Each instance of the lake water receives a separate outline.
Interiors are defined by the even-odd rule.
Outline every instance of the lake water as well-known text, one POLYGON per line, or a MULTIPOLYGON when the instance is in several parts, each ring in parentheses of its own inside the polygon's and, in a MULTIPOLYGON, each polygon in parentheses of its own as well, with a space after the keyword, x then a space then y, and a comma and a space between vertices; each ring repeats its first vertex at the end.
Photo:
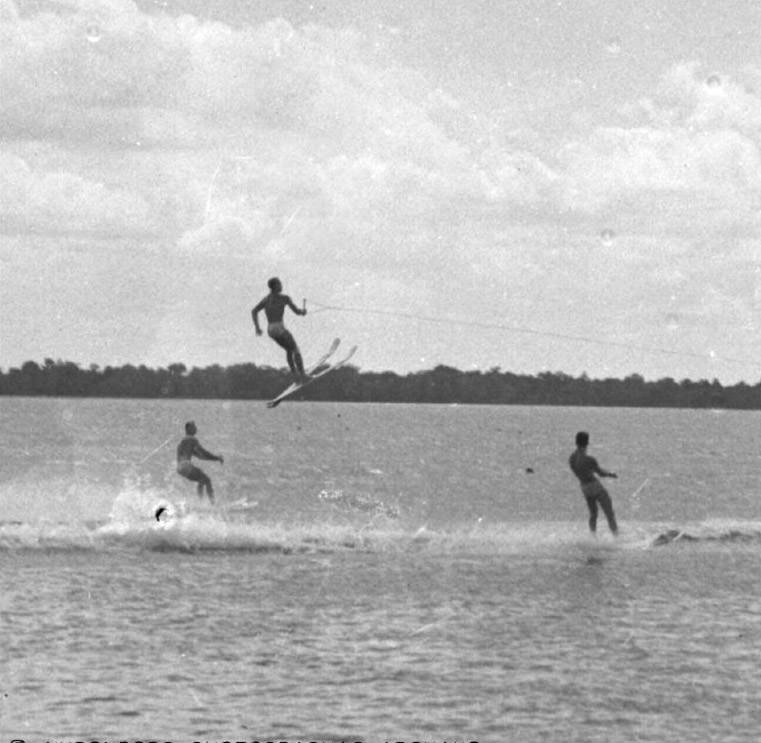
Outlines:
POLYGON ((259 402, 26 399, 0 399, 0 670, 0 732, 6 739, 43 740, 282 741, 521 741, 756 741, 761 727, 761 500, 759 493, 761 414, 753 412, 285 403, 272 411, 259 402), (602 518, 597 539, 588 536, 584 501, 566 463, 577 429, 591 431, 590 453, 620 478, 607 481, 622 531, 614 541, 602 518), (206 448, 225 456, 225 464, 201 463, 215 481, 217 507, 198 502, 192 485, 174 474, 174 449, 191 417, 206 448), (165 504, 172 516, 157 523, 152 514, 165 504))

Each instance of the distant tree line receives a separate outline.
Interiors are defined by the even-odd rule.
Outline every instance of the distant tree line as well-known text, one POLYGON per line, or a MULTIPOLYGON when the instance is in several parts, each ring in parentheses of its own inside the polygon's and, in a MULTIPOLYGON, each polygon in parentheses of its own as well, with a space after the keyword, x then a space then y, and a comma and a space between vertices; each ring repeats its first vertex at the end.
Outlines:
MULTIPOLYGON (((725 388, 717 379, 696 381, 665 378, 649 382, 636 373, 621 379, 591 379, 585 374, 573 377, 561 372, 545 372, 535 375, 512 374, 495 367, 487 371, 462 371, 441 364, 432 369, 401 375, 391 372, 361 372, 355 367, 347 366, 325 376, 303 390, 295 399, 329 401, 609 406, 761 409, 761 382, 751 386, 742 382, 725 388)), ((47 359, 41 364, 29 360, 20 367, 0 372, 0 395, 37 396, 232 399, 269 399, 279 393, 292 380, 285 370, 250 363, 189 369, 182 363, 171 364, 166 368, 126 365, 118 367, 91 365, 85 370, 75 362, 47 359)))

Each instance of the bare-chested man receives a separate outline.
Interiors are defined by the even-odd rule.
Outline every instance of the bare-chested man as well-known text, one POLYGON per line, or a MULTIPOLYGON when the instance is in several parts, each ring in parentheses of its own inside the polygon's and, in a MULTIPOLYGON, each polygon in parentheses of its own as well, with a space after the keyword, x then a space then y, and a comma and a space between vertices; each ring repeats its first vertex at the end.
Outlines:
POLYGON ((296 315, 306 315, 306 308, 298 309, 288 295, 282 294, 282 282, 277 278, 272 278, 267 282, 271 292, 255 306, 251 312, 257 335, 263 335, 258 320, 258 312, 264 310, 268 323, 267 333, 279 345, 286 350, 289 368, 296 379, 302 382, 306 379, 301 354, 295 340, 290 332, 285 328, 283 320, 285 308, 289 307, 296 315))
POLYGON ((580 430, 575 437, 577 448, 569 457, 569 464, 572 470, 579 480, 589 511, 589 526, 591 533, 595 533, 599 505, 606 517, 610 530, 614 535, 618 533, 618 529, 609 493, 595 475, 602 477, 617 478, 616 474, 602 469, 595 458, 587 454, 587 448, 589 441, 589 433, 580 430))
POLYGON ((204 489, 209 498, 210 502, 214 503, 214 494, 211 480, 202 470, 192 464, 192 457, 224 463, 224 458, 210 453, 201 446, 196 437, 197 429, 194 421, 190 421, 185 424, 185 436, 177 446, 177 473, 187 479, 198 483, 197 488, 198 497, 202 497, 204 489))

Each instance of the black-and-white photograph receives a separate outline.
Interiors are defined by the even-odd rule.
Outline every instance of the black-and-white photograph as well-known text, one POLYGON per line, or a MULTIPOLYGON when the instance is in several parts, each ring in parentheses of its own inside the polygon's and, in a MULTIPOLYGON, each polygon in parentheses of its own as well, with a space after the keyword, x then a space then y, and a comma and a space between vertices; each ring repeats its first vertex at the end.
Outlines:
POLYGON ((761 726, 761 253, 761 1, 657 0, 0 0, 0 743, 757 743, 761 726))

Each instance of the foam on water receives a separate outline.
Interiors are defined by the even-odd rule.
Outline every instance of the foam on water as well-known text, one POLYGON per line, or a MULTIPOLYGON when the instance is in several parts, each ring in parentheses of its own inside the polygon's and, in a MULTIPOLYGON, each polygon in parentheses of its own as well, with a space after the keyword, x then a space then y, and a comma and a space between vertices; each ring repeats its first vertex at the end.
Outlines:
POLYGON ((205 500, 180 498, 171 490, 139 486, 127 483, 114 500, 107 519, 64 523, 9 521, 0 523, 0 550, 140 550, 196 552, 309 553, 349 551, 379 552, 411 550, 445 554, 568 554, 605 551, 618 552, 679 545, 761 545, 761 522, 718 520, 683 525, 648 523, 624 524, 617 539, 602 528, 597 537, 589 536, 582 522, 487 522, 481 517, 474 522, 432 527, 399 518, 398 510, 368 506, 368 496, 354 498, 349 494, 341 494, 340 503, 350 505, 363 518, 348 523, 332 511, 323 515, 323 520, 291 517, 263 519, 258 515, 257 502, 243 497, 231 503, 214 505, 205 500), (160 519, 155 516, 158 508, 165 509, 160 519))

